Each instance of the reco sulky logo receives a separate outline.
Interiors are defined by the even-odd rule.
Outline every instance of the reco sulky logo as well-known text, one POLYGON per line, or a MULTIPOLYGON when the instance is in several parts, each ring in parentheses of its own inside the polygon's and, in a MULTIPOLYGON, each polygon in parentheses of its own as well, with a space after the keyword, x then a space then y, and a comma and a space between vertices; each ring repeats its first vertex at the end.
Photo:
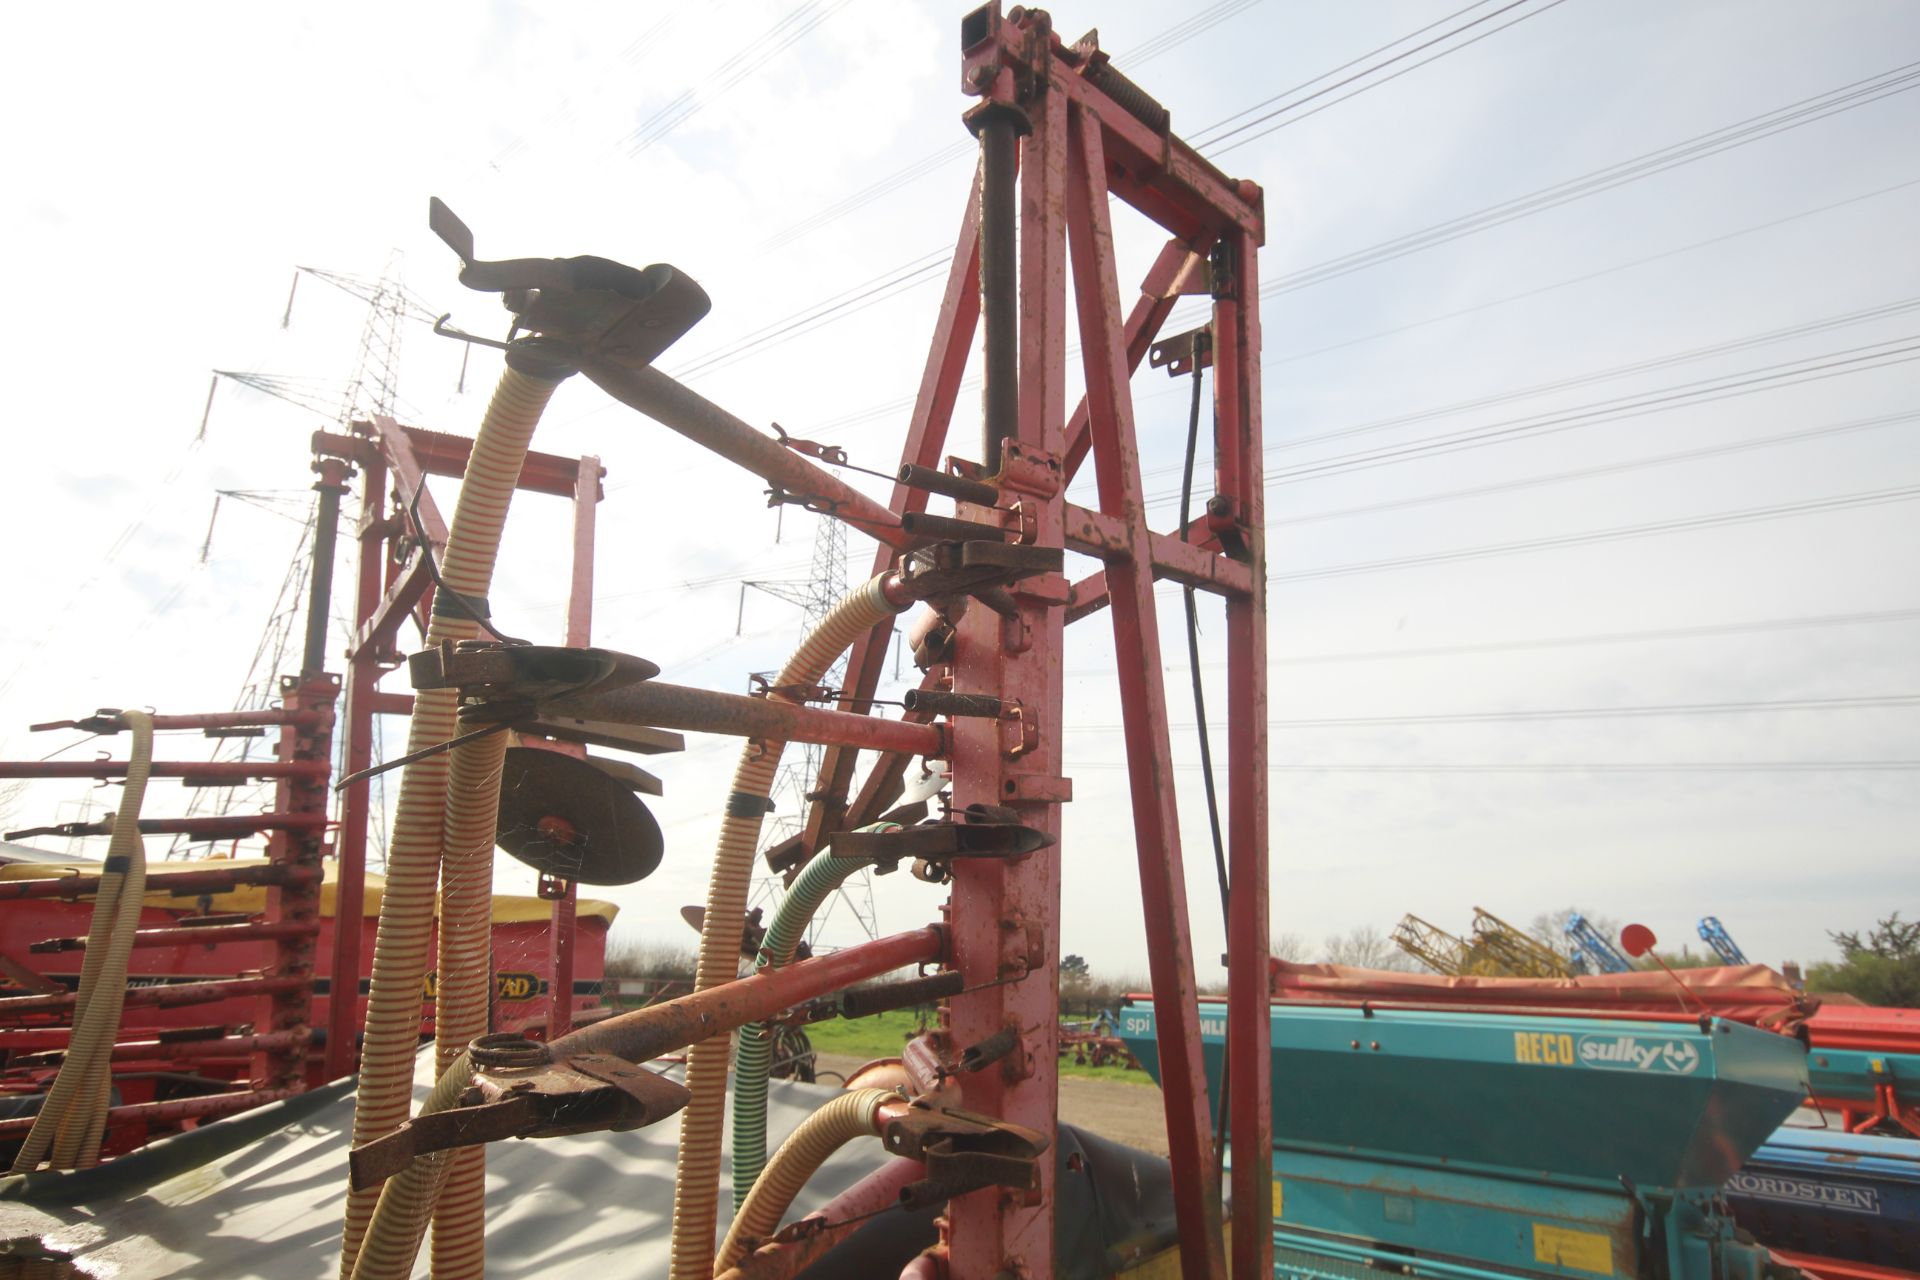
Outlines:
POLYGON ((1673 1039, 1652 1039, 1629 1035, 1591 1035, 1581 1037, 1578 1046, 1578 1058, 1582 1065, 1601 1069, 1684 1075, 1690 1075, 1699 1068, 1701 1057, 1698 1048, 1689 1041, 1673 1039))

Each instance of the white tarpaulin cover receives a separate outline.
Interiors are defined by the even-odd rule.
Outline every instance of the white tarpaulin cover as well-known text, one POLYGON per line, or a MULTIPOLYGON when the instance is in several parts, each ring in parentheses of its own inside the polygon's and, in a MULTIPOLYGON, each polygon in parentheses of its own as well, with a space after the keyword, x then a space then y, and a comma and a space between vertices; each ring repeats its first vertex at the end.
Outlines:
MULTIPOLYGON (((336 1280, 353 1102, 349 1081, 155 1144, 139 1154, 83 1174, 0 1180, 0 1239, 34 1235, 73 1256, 82 1273, 108 1280, 190 1277, 210 1280, 336 1280)), ((488 1274, 492 1278, 573 1276, 596 1280, 667 1274, 678 1118, 645 1129, 493 1144, 488 1151, 488 1274)), ((817 1208, 887 1159, 878 1141, 851 1144, 830 1160, 797 1200, 793 1217, 817 1208)), ((769 1102, 769 1144, 774 1146, 837 1089, 773 1081, 769 1102)), ((416 1079, 416 1110, 429 1082, 416 1079)), ((424 1247, 414 1275, 428 1274, 424 1247)), ((724 1225, 728 1192, 721 1190, 724 1225)))

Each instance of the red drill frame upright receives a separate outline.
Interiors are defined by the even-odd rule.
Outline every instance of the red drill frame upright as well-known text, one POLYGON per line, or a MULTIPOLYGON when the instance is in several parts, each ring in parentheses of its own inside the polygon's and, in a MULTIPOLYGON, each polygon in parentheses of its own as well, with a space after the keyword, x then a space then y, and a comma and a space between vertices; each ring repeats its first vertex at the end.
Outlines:
MULTIPOLYGON (((410 617, 424 631, 434 592, 429 563, 416 544, 423 535, 439 555, 447 540, 446 524, 424 482, 428 475, 463 477, 473 440, 400 424, 379 415, 371 421, 352 423, 351 434, 315 432, 312 450, 323 459, 350 461, 362 477, 355 597, 355 635, 349 650, 343 714, 343 776, 360 772, 373 764, 374 716, 411 714, 412 696, 380 690, 379 680, 402 663, 401 629, 410 617)), ((331 991, 349 995, 331 1000, 327 1041, 327 1079, 352 1072, 358 1057, 355 1039, 364 1019, 364 997, 359 994, 367 848, 371 818, 369 781, 363 778, 344 788, 336 843, 339 862, 331 991)), ((534 451, 528 454, 516 488, 572 500, 573 517, 565 644, 589 645, 597 504, 604 495, 604 470, 596 456, 567 457, 534 451)), ((541 881, 540 894, 552 902, 547 1036, 559 1036, 571 1027, 577 891, 572 881, 541 881)), ((529 738, 525 744, 583 756, 584 747, 529 738)))
MULTIPOLYGON (((954 803, 1015 805, 1026 823, 1057 835, 1072 786, 1062 767, 1064 625, 1107 608, 1113 618, 1142 897, 1159 1036, 1183 1275, 1227 1275, 1187 908, 1153 583, 1162 577, 1224 597, 1228 621, 1229 1098, 1233 1217, 1231 1274, 1239 1280, 1271 1274, 1265 583, 1257 255, 1264 238, 1262 194, 1256 184, 1229 179, 1171 133, 1167 112, 1113 69, 1091 40, 1065 45, 1040 10, 1002 9, 996 0, 962 21, 962 88, 983 100, 968 116, 983 142, 982 178, 965 212, 901 462, 938 468, 970 346, 986 312, 985 468, 952 459, 949 470, 995 481, 1003 496, 995 507, 958 502, 960 518, 1018 527, 1022 541, 1095 555, 1105 569, 1077 583, 1056 576, 1028 579, 1014 590, 1011 617, 976 606, 958 624, 949 673, 955 691, 991 694, 1020 709, 1014 736, 1003 722, 968 717, 951 722, 954 803), (1147 527, 1129 380, 1181 295, 1211 295, 1215 489, 1203 520, 1169 534, 1147 527), (1122 198, 1171 235, 1124 315, 1109 212, 1109 197, 1122 198), (1088 392, 1069 416, 1065 393, 1068 281, 1071 277, 1088 392), (1067 502, 1064 490, 1090 455, 1098 482, 1097 511, 1067 502), (1012 145, 1018 176, 1018 256, 1014 262, 1010 203, 997 193, 1012 145)), ((953 956, 968 989, 948 1004, 946 1036, 961 1046, 1013 1027, 1021 1046, 993 1069, 960 1077, 964 1107, 1051 1135, 1056 1131, 1060 882, 1059 848, 1024 860, 956 863, 949 915, 953 956)), ((954 1199, 944 1243, 955 1280, 1053 1274, 1054 1169, 1043 1160, 1037 1195, 982 1191, 954 1199)), ((828 833, 871 820, 890 788, 872 782, 849 804, 855 750, 836 746, 827 752, 799 857, 811 856, 828 833)), ((865 709, 879 682, 890 632, 880 627, 851 651, 844 709, 865 709)), ((923 510, 927 492, 900 483, 891 496, 896 513, 923 510)), ((874 571, 890 566, 895 549, 880 547, 874 571)))

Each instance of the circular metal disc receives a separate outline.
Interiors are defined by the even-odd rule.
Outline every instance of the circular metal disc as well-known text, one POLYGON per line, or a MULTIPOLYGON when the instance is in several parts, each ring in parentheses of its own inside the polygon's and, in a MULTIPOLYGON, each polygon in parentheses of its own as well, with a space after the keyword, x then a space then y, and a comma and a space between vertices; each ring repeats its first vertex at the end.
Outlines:
POLYGON ((665 842, 657 821, 632 791, 586 761, 539 748, 509 748, 504 766, 496 836, 499 846, 518 860, 538 870, 589 885, 621 885, 641 881, 660 865, 665 842))

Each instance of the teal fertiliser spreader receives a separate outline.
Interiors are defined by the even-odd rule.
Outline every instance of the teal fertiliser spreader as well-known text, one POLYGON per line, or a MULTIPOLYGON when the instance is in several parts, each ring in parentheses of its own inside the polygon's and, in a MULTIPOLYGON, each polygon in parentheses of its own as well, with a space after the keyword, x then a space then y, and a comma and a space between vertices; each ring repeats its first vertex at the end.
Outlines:
MULTIPOLYGON (((1793 1274, 1737 1228, 1721 1200, 1723 1185, 1807 1097, 1807 1051, 1791 1038, 1708 1016, 1695 1023, 1275 1003, 1271 1008, 1274 1274, 1340 1280, 1384 1274, 1444 1277, 1633 1277, 1651 1280, 1736 1280, 1793 1274)), ((1153 1008, 1141 1002, 1120 1010, 1120 1035, 1157 1081, 1159 1065, 1153 1008)), ((1210 1097, 1219 1105, 1225 1034, 1225 1006, 1203 1003, 1201 1018, 1210 1097)))

